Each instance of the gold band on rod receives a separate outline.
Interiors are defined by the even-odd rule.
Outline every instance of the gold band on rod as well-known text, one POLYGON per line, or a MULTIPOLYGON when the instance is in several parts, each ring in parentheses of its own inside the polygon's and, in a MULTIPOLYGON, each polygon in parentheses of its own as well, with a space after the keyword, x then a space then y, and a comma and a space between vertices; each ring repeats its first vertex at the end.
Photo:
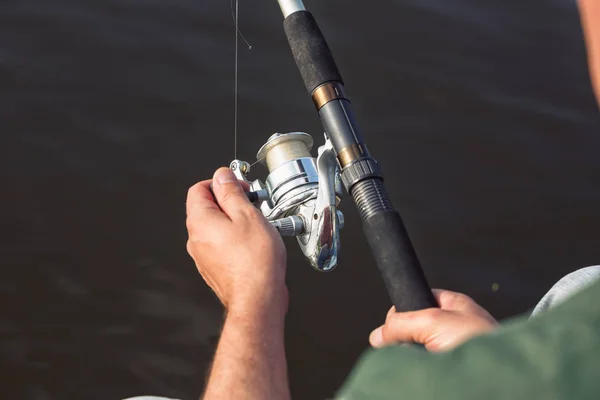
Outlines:
POLYGON ((312 95, 312 98, 317 110, 320 110, 324 105, 333 100, 338 99, 344 99, 348 100, 344 92, 343 85, 338 82, 330 82, 322 85, 315 89, 312 95))
POLYGON ((352 162, 362 158, 369 157, 369 154, 365 144, 353 144, 352 145, 341 150, 337 155, 341 167, 343 168, 352 162))

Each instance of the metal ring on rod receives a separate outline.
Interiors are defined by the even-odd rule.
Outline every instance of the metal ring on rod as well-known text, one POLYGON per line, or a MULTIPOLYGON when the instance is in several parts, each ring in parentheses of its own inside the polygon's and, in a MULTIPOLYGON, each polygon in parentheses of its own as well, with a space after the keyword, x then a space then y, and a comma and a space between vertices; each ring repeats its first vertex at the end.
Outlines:
POLYGON ((298 11, 305 11, 306 9, 302 1, 303 0, 278 0, 281 10, 283 14, 284 18, 286 18, 291 14, 298 11))

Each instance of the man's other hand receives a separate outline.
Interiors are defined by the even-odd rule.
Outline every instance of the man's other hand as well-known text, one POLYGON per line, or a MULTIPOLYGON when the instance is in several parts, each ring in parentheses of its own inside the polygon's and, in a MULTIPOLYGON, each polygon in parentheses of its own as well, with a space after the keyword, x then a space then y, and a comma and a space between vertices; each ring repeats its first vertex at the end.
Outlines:
POLYGON ((193 259, 199 272, 228 310, 264 309, 277 304, 279 309, 287 309, 287 290, 285 283, 286 251, 282 240, 277 231, 249 201, 245 194, 246 184, 238 180, 229 168, 221 168, 214 174, 213 179, 200 182, 189 189, 187 200, 187 218, 186 223, 188 232, 187 251, 193 259), (210 190, 211 182, 214 198, 210 190))
POLYGON ((473 337, 493 330, 498 326, 498 322, 484 309, 469 297, 463 294, 446 290, 434 289, 433 292, 441 308, 433 308, 411 312, 395 312, 394 306, 389 310, 385 323, 371 333, 369 340, 373 347, 382 347, 388 345, 400 343, 417 343, 422 344, 430 351, 437 352, 450 350, 473 337))

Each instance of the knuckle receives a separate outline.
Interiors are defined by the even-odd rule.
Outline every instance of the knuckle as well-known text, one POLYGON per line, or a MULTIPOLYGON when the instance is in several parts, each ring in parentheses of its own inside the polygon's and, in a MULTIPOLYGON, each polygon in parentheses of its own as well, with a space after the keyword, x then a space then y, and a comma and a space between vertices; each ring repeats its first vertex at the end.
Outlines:
POLYGON ((196 231, 196 224, 194 224, 188 217, 186 220, 186 229, 189 235, 191 236, 195 235, 196 231))
POLYGON ((202 225, 198 219, 194 218, 187 217, 185 222, 187 231, 190 236, 197 236, 200 234, 202 225))
POLYGON ((202 251, 197 248, 202 244, 197 243, 190 239, 189 238, 186 244, 186 249, 188 254, 191 258, 197 265, 198 261, 198 254, 202 254, 202 251))
POLYGON ((389 329, 393 329, 392 328, 401 324, 401 319, 400 315, 396 314, 392 314, 394 315, 391 315, 387 318, 385 323, 384 326, 388 326, 389 329))
POLYGON ((185 223, 186 221, 186 228, 188 231, 189 232, 195 229, 195 225, 196 225, 191 218, 187 217, 185 223))
POLYGON ((437 308, 433 308, 431 309, 424 310, 420 313, 420 317, 425 325, 437 324, 444 314, 444 313, 441 309, 437 308))
POLYGON ((390 319, 390 318, 396 314, 396 311, 395 306, 392 306, 388 311, 386 315, 386 321, 390 319))
POLYGON ((193 198, 198 193, 202 182, 198 182, 188 188, 187 194, 187 198, 193 198))
POLYGON ((402 314, 398 313, 393 315, 385 322, 384 326, 388 329, 390 334, 394 334, 397 330, 402 329, 403 326, 410 323, 410 319, 411 314, 402 314))
POLYGON ((394 334, 395 330, 393 326, 391 324, 387 323, 381 327, 381 332, 384 342, 388 342, 394 339, 394 334))
POLYGON ((442 302, 446 307, 451 308, 455 308, 473 303, 473 299, 464 294, 456 292, 446 292, 443 294, 444 298, 442 302))
POLYGON ((456 302, 473 302, 472 298, 466 294, 460 293, 455 292, 454 294, 456 302))
POLYGON ((261 224, 268 223, 268 222, 261 212, 253 206, 249 206, 247 207, 243 207, 242 210, 243 214, 247 217, 250 222, 254 224, 261 224))
POLYGON ((190 198, 194 193, 196 189, 196 185, 198 184, 196 184, 191 186, 188 189, 187 194, 187 198, 190 198))
POLYGON ((215 232, 215 228, 202 223, 199 219, 187 218, 186 221, 186 226, 188 233, 188 242, 192 245, 197 245, 202 243, 206 243, 215 237, 219 236, 219 231, 215 232))
POLYGON ((192 241, 188 239, 186 243, 186 250, 190 256, 191 257, 194 259, 195 259, 194 252, 194 247, 192 241))

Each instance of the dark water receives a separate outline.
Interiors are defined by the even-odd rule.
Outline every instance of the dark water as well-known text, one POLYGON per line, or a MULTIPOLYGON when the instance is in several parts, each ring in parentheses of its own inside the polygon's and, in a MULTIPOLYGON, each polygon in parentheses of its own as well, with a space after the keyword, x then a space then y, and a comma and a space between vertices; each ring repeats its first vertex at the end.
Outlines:
MULTIPOLYGON (((219 329, 222 311, 185 252, 184 202, 187 188, 233 158, 233 84, 234 32, 227 0, 184 1, 5 0, 0 6, 0 168, 1 186, 0 399, 115 399, 148 393, 190 399, 198 399, 219 329)), ((308 1, 335 54, 373 154, 381 161, 395 206, 401 211, 432 285, 467 292, 502 319, 527 310, 562 274, 599 261, 600 144, 598 111, 590 88, 584 46, 574 1, 554 0, 503 1, 439 0, 360 2, 308 1)), ((382 321, 389 303, 365 245, 353 203, 346 197, 341 266, 333 274, 315 274, 290 241, 289 285, 292 299, 286 330, 291 381, 294 399, 323 399, 333 393, 367 344, 368 332, 382 321)), ((240 133, 238 157, 252 160, 257 148, 275 131, 303 130, 320 138, 321 129, 287 47, 275 0, 241 3, 241 27, 254 49, 240 53, 240 133)))

